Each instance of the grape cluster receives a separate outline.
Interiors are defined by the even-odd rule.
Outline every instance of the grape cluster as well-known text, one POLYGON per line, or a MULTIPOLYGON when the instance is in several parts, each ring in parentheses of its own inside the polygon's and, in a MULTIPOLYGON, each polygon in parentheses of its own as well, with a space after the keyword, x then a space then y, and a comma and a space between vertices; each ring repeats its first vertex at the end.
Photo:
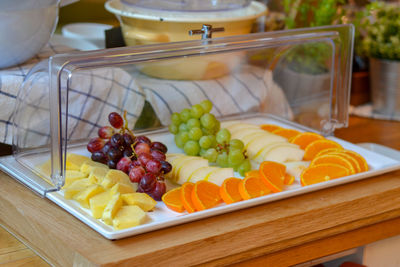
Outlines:
POLYGON ((138 192, 145 192, 156 200, 160 200, 166 190, 166 186, 164 180, 164 174, 168 173, 172 170, 172 166, 166 159, 167 146, 160 142, 153 142, 147 137, 143 135, 136 136, 129 130, 122 117, 117 112, 111 112, 108 118, 111 126, 104 126, 99 129, 98 136, 90 140, 87 146, 88 151, 92 153, 91 160, 108 165, 109 168, 121 170, 129 175, 131 182, 138 183, 138 192))
POLYGON ((221 167, 231 167, 242 175, 251 169, 251 165, 249 160, 246 156, 246 152, 242 141, 237 139, 232 139, 229 130, 225 129, 220 129, 220 123, 210 111, 213 106, 210 100, 205 100, 200 103, 194 105, 189 109, 184 109, 179 113, 173 113, 171 117, 171 123, 168 130, 175 135, 174 139, 177 146, 184 150, 185 154, 193 156, 199 155, 209 160, 209 162, 214 163, 221 167))

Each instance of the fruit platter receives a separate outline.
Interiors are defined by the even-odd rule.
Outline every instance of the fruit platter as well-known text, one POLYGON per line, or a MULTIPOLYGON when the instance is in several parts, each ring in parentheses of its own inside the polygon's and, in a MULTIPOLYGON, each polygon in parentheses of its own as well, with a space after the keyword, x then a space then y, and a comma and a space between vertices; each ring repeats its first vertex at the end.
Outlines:
MULTIPOLYGON (((67 148, 64 185, 58 191, 46 193, 46 197, 82 221, 108 239, 118 239, 249 207, 362 179, 400 168, 400 162, 385 156, 331 136, 325 137, 301 125, 264 113, 255 113, 219 120, 211 113, 212 102, 205 100, 193 106, 172 114, 170 126, 161 130, 136 133, 130 128, 124 115, 112 111, 108 117, 109 125, 103 125, 87 143, 67 148)), ((47 175, 41 177, 50 184, 50 161, 47 153, 34 155, 28 162, 47 175)))

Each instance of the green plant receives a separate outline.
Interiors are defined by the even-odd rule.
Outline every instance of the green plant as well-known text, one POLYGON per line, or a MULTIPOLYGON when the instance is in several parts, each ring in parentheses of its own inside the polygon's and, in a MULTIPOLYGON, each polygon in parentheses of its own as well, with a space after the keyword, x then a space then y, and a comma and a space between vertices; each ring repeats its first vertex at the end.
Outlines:
POLYGON ((367 56, 377 58, 393 60, 400 60, 400 5, 389 4, 380 1, 369 4, 360 16, 364 18, 361 22, 361 34, 365 35, 362 41, 361 49, 367 56))
MULTIPOLYGON (((283 4, 286 15, 285 22, 286 29, 302 28, 307 27, 314 27, 330 25, 339 23, 342 13, 341 5, 345 2, 342 0, 284 0, 283 4)), ((311 74, 318 74, 327 72, 329 60, 332 54, 330 44, 319 42, 314 43, 310 43, 298 45, 289 50, 286 56, 286 60, 289 64, 290 68, 296 71, 311 74)))

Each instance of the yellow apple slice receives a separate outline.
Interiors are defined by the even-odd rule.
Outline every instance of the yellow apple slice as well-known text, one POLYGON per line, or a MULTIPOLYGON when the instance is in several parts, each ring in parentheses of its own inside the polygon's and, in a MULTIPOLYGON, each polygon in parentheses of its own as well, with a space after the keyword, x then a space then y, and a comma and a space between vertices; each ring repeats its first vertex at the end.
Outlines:
POLYGON ((304 150, 300 149, 298 146, 293 144, 287 143, 288 144, 283 144, 275 146, 271 148, 265 153, 263 157, 264 161, 275 161, 283 163, 284 162, 297 161, 301 161, 304 155, 304 150))
POLYGON ((200 168, 193 173, 190 177, 189 181, 193 183, 195 183, 198 181, 207 179, 208 176, 214 171, 221 168, 217 167, 213 167, 210 166, 206 167, 200 168))
POLYGON ((243 137, 250 134, 255 133, 262 133, 260 132, 266 133, 265 131, 259 128, 244 128, 232 133, 231 131, 231 139, 237 139, 242 140, 243 137))
POLYGON ((230 178, 234 176, 234 170, 231 168, 219 168, 214 171, 211 172, 205 180, 212 182, 218 185, 219 186, 221 186, 224 180, 228 178, 230 178))
POLYGON ((284 164, 286 167, 286 172, 291 175, 295 177, 299 178, 304 169, 305 169, 309 166, 310 162, 308 161, 293 161, 291 162, 285 162, 284 164))
POLYGON ((177 172, 177 176, 178 176, 177 182, 178 184, 182 184, 187 181, 190 176, 194 172, 199 168, 208 166, 208 160, 201 158, 196 158, 185 162, 180 168, 177 172))

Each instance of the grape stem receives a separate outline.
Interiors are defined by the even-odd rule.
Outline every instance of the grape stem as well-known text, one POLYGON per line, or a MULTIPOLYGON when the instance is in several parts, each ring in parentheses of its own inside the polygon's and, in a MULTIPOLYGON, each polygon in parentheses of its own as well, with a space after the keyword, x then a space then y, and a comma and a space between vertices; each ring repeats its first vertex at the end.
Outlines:
POLYGON ((123 116, 125 124, 124 125, 121 130, 122 134, 126 131, 125 130, 129 132, 129 134, 131 134, 134 139, 135 137, 135 136, 133 132, 133 131, 130 130, 128 124, 127 116, 127 112, 128 111, 124 110, 123 116))

